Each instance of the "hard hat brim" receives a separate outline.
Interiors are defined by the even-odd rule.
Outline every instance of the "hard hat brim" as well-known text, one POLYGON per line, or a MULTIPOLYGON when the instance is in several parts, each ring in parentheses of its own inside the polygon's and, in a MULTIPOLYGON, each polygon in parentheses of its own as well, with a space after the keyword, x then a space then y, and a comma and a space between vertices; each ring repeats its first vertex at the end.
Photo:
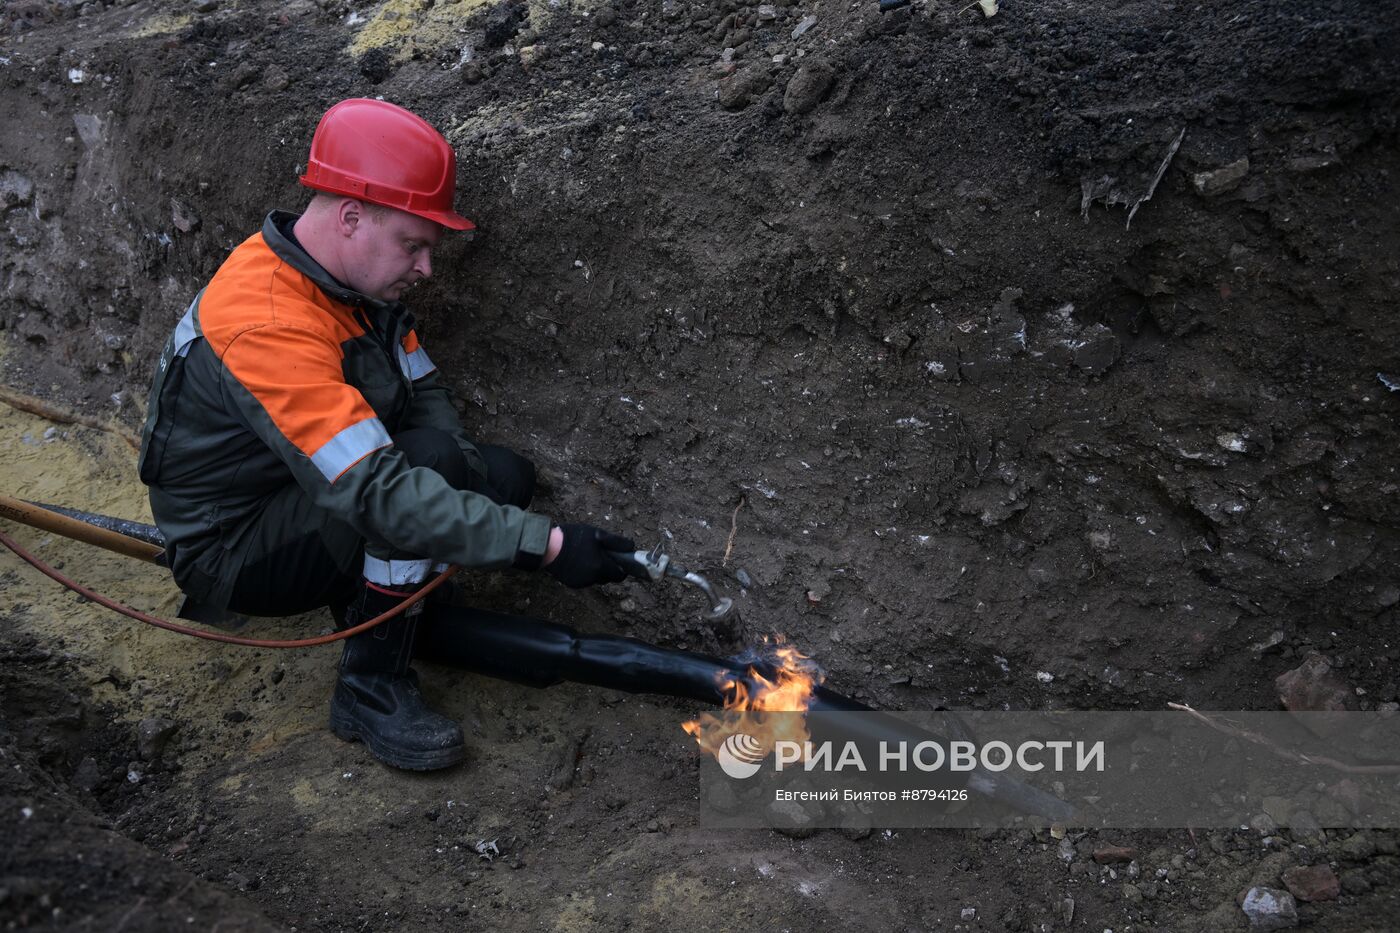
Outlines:
POLYGON ((476 226, 472 221, 454 212, 423 210, 411 210, 407 212, 438 223, 450 229, 460 231, 475 230, 476 226))

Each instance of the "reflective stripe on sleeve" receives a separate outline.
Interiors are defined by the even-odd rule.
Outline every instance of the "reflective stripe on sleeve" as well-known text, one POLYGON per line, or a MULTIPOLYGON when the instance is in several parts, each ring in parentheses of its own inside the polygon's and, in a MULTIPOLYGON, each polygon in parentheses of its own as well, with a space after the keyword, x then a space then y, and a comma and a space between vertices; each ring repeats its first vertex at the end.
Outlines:
POLYGON ((400 585, 420 583, 426 578, 433 563, 432 559, 398 560, 383 560, 366 554, 364 558, 363 575, 369 582, 381 585, 400 585))
POLYGON ((411 381, 416 381, 437 369, 428 356, 425 350, 420 347, 411 353, 405 353, 400 346, 399 357, 401 368, 411 381))
POLYGON ((180 320, 175 330, 173 340, 175 357, 185 357, 192 343, 200 336, 195 321, 195 315, 202 292, 196 297, 180 320))
POLYGON ((392 440, 378 418, 373 416, 340 431, 311 456, 311 460, 329 482, 334 483, 344 472, 374 451, 392 444, 392 440))

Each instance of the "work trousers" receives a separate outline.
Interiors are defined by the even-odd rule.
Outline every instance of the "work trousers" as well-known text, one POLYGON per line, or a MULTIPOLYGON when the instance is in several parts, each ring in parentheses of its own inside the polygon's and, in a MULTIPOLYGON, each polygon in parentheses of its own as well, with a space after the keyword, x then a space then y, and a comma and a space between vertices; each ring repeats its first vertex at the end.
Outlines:
MULTIPOLYGON (((234 613, 258 616, 286 616, 349 602, 361 582, 365 541, 354 528, 312 502, 301 488, 293 484, 272 499, 249 531, 249 558, 238 575, 228 609, 234 613)), ((412 466, 436 470, 453 488, 481 493, 496 502, 526 508, 534 495, 535 469, 532 462, 507 448, 477 444, 477 449, 488 469, 485 483, 471 468, 452 436, 434 428, 418 428, 393 435, 393 442, 412 466)))

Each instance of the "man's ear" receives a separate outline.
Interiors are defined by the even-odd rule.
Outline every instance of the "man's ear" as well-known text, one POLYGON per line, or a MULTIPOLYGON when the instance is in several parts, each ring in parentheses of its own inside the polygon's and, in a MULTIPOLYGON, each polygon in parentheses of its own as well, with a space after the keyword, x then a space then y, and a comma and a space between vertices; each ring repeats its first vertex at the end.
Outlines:
POLYGON ((365 214, 364 205, 358 200, 351 198, 345 198, 339 203, 337 213, 337 230, 344 237, 348 238, 353 236, 359 225, 364 220, 365 214))

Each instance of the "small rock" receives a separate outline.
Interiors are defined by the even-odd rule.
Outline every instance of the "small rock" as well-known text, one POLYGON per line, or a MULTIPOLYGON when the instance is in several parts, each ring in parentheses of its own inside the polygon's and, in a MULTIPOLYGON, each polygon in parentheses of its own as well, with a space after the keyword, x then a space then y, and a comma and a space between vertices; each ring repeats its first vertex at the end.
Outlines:
POLYGON ((960 916, 962 920, 967 921, 975 919, 977 912, 974 907, 967 907, 961 909, 960 916))
POLYGON ((706 803, 720 813, 728 814, 736 812, 744 803, 737 795, 734 789, 734 782, 728 781, 711 781, 705 782, 706 803))
POLYGON ((1312 902, 1332 900, 1340 896, 1341 886, 1340 880, 1326 864, 1312 866, 1296 866, 1283 871, 1282 879, 1289 892, 1299 901, 1312 902))
POLYGON ((768 805, 768 815, 776 831, 792 838, 801 839, 810 837, 816 833, 815 820, 804 808, 802 804, 796 801, 775 801, 768 805))
POLYGON ((803 35, 816 25, 818 17, 814 15, 808 15, 803 17, 791 32, 791 39, 797 39, 803 35))
POLYGON ((784 110, 790 114, 801 115, 814 110, 828 92, 834 80, 835 72, 831 66, 821 61, 813 61, 800 67, 789 81, 785 90, 783 102, 784 110))
POLYGON ((1331 798, 1342 806, 1353 815, 1359 814, 1366 803, 1366 799, 1360 786, 1353 780, 1346 778, 1328 787, 1331 798))
POLYGON ((193 7, 196 12, 201 13, 207 13, 212 12, 218 8, 220 0, 195 0, 193 7))
POLYGON ((286 70, 277 65, 271 65, 263 75, 263 87, 272 92, 280 92, 289 87, 291 80, 286 70))
POLYGON ((260 67, 252 62, 244 62, 235 68, 230 78, 230 85, 235 89, 241 89, 253 83, 261 73, 260 67))
POLYGON ((1301 173, 1310 172, 1340 164, 1341 158, 1331 147, 1323 152, 1295 157, 1289 160, 1286 167, 1290 172, 1301 173))
POLYGON ((776 7, 772 4, 760 4, 757 8, 757 18, 760 23, 771 22, 777 18, 776 7))
POLYGON ((1073 923, 1075 912, 1075 900, 1071 897, 1066 897, 1061 901, 1059 913, 1062 923, 1068 927, 1073 923))
POLYGON ((617 13, 611 8, 605 7, 593 16, 592 20, 597 26, 605 28, 614 24, 617 19, 617 13))
POLYGON ((1277 677, 1275 681, 1275 687, 1282 705, 1290 711, 1340 711, 1355 708, 1355 693, 1347 684, 1333 674, 1330 663, 1319 653, 1311 652, 1300 666, 1277 677))
POLYGON ((1376 845, 1366 833, 1355 833, 1342 843, 1338 848, 1338 854, 1341 858, 1351 861, 1364 861, 1374 857, 1376 850, 1376 845))
POLYGON ((139 721, 137 732, 138 752, 142 759, 149 762, 158 759, 178 727, 177 723, 167 719, 157 718, 149 718, 139 721))
POLYGON ((722 80, 719 85, 718 98, 720 105, 727 110, 740 110, 746 107, 768 87, 771 80, 767 72, 758 68, 745 68, 722 80))
POLYGON ((236 871, 230 871, 226 876, 224 880, 226 884, 240 891, 247 891, 249 887, 249 881, 247 877, 236 871))
POLYGON ((377 48, 370 49, 358 59, 357 65, 359 72, 373 84, 379 84, 391 76, 395 72, 396 67, 390 55, 382 48, 377 48))
POLYGON ((227 711, 222 715, 225 721, 236 724, 247 721, 249 718, 248 714, 242 710, 235 709, 227 711))
POLYGON ((275 685, 280 683, 285 678, 285 671, 281 668, 276 668, 271 672, 270 677, 271 683, 275 685))
POLYGON ((861 841, 871 836, 873 832, 873 826, 868 815, 855 811, 843 816, 840 832, 848 839, 852 841, 861 841))
POLYGON ((72 781, 73 786, 84 791, 91 792, 96 789, 101 782, 101 771, 95 759, 89 756, 84 758, 79 764, 73 776, 72 781))
POLYGON ((1298 922, 1296 903, 1293 896, 1286 891, 1260 886, 1249 888, 1245 895, 1241 907, 1250 921, 1251 929, 1265 931, 1295 927, 1298 922))
POLYGON ((521 66, 527 70, 543 59, 545 50, 543 46, 539 45, 530 45, 519 48, 518 55, 521 66))
POLYGON ((1200 194, 1208 197, 1226 193, 1238 187, 1248 173, 1250 165, 1247 157, 1217 169, 1192 175, 1192 184, 1200 194))
POLYGON ((0 210, 5 210, 30 204, 33 194, 33 184, 31 180, 18 172, 11 170, 0 172, 0 210))
POLYGON ((1084 329, 1081 336, 1072 343, 1072 359, 1073 365, 1092 375, 1101 374, 1110 368, 1119 358, 1120 348, 1118 339, 1108 327, 1102 324, 1095 324, 1084 329))
POLYGON ((1340 878, 1341 888, 1349 894, 1362 894, 1367 893, 1373 888, 1363 869, 1355 868, 1343 872, 1340 878))
POLYGON ((1092 857, 1097 864, 1129 863, 1138 857, 1138 850, 1132 847, 1122 846, 1106 846, 1095 849, 1092 857))
POLYGON ((185 202, 177 198, 172 198, 170 203, 172 211, 172 222, 178 231, 188 233, 198 230, 201 224, 201 219, 192 207, 185 202))

